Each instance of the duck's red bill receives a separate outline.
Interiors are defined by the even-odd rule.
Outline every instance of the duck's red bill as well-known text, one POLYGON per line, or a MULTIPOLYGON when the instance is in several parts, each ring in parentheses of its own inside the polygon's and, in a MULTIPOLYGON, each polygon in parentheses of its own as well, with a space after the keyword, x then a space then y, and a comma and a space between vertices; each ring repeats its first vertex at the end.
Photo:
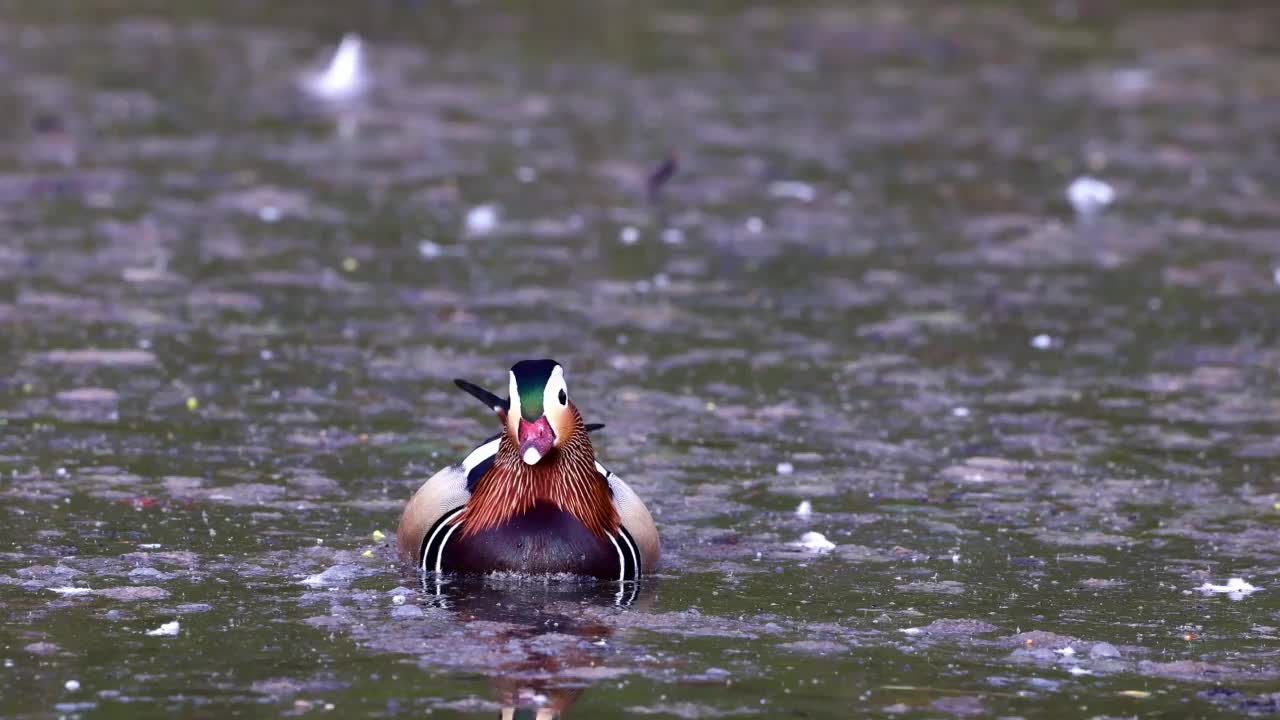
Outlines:
POLYGON ((554 444, 555 434, 547 418, 543 416, 533 423, 521 418, 518 435, 520 446, 520 455, 524 462, 531 465, 536 464, 550 452, 554 444))

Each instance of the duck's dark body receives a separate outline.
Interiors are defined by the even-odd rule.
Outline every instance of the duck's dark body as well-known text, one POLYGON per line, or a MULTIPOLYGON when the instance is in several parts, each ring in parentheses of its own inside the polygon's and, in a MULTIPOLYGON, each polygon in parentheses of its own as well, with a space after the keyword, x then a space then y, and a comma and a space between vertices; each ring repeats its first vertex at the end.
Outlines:
POLYGON ((495 528, 486 529, 465 537, 455 533, 443 547, 443 567, 453 572, 468 573, 485 573, 499 571, 534 573, 573 573, 605 578, 618 578, 622 571, 618 547, 611 540, 596 536, 576 517, 547 502, 539 502, 528 511, 495 528))

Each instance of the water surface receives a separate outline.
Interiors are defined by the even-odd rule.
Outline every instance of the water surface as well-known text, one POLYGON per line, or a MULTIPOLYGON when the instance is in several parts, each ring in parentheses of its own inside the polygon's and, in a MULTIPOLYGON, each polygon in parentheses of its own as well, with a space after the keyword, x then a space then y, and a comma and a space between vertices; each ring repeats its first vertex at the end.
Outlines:
POLYGON ((0 5, 0 128, 0 495, 0 714, 11 717, 495 716, 504 703, 566 710, 565 717, 1218 716, 1276 713, 1280 683, 1280 202, 1280 55, 1273 4, 1109 3, 705 3, 434 3, 384 0, 364 6, 97 0, 0 5), (493 431, 494 419, 448 382, 459 375, 498 389, 515 359, 557 357, 588 420, 609 423, 595 438, 600 457, 645 496, 663 532, 664 568, 626 605, 608 587, 511 579, 437 585, 398 565, 389 543, 403 501, 422 479, 493 431), (352 28, 365 34, 375 84, 364 103, 341 114, 300 94, 297 82, 352 28), (1101 218, 1077 223, 1063 192, 1086 173, 1112 182, 1119 199, 1101 218), (645 175, 675 152, 680 170, 653 198, 645 175), (1262 589, 1240 597, 1196 591, 1238 577, 1262 589), (821 554, 795 544, 814 531, 836 545, 821 554))

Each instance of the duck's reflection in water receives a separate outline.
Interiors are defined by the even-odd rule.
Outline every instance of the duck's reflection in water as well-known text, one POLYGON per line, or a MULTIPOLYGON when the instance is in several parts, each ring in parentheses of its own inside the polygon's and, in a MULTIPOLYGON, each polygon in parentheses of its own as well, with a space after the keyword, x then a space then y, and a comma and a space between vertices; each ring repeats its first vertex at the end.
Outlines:
POLYGON ((422 579, 423 603, 446 611, 464 630, 462 641, 491 651, 490 656, 500 658, 489 671, 497 702, 502 706, 499 717, 505 720, 550 720, 563 716, 595 679, 614 675, 609 666, 617 661, 617 651, 610 643, 616 628, 609 620, 613 613, 644 612, 654 606, 657 580, 650 578, 640 582, 608 582, 585 578, 552 578, 521 576, 449 577, 441 579, 429 574, 422 579))

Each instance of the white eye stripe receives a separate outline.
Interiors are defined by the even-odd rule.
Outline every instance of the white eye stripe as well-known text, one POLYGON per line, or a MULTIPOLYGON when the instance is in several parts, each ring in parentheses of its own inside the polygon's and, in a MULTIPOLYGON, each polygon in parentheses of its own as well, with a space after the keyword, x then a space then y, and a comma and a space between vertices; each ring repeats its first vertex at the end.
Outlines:
POLYGON ((519 417, 521 413, 520 401, 517 381, 514 372, 509 372, 509 407, 508 411, 511 416, 519 417))
POLYGON ((564 392, 567 400, 567 385, 564 378, 563 368, 558 365, 553 368, 544 390, 544 412, 549 408, 554 407, 558 407, 562 405, 559 398, 561 392, 564 392))

